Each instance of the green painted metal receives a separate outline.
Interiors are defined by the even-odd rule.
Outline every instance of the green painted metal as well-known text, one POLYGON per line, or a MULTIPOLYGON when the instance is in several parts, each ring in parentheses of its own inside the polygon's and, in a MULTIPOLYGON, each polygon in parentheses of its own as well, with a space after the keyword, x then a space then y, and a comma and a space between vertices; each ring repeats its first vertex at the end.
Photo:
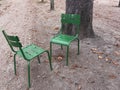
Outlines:
POLYGON ((51 58, 48 50, 44 51, 47 53, 48 57, 51 70, 53 70, 52 65, 51 58))
POLYGON ((14 71, 15 75, 17 75, 16 72, 16 54, 14 54, 14 71))
POLYGON ((50 57, 52 61, 52 42, 50 42, 50 57))
POLYGON ((55 44, 61 45, 61 49, 64 47, 62 46, 67 46, 66 59, 66 65, 68 65, 68 60, 69 46, 70 45, 72 41, 77 40, 78 42, 78 55, 79 53, 79 42, 80 44, 78 36, 80 29, 80 15, 76 14, 61 14, 61 28, 58 34, 53 37, 50 41, 50 55, 52 58, 52 43, 55 44), (65 25, 66 24, 71 24, 75 26, 76 28, 76 34, 74 35, 68 35, 63 33, 63 30, 65 29, 63 29, 65 25))
POLYGON ((7 35, 5 31, 4 30, 2 31, 10 47, 15 54, 14 55, 14 71, 16 76, 16 55, 17 55, 25 59, 28 63, 28 87, 30 88, 31 87, 30 76, 30 61, 34 59, 33 58, 37 57, 38 59, 39 64, 40 62, 39 55, 40 55, 45 52, 47 53, 49 61, 51 71, 53 68, 52 67, 51 60, 48 50, 44 50, 44 49, 33 44, 27 45, 26 47, 22 47, 22 44, 20 42, 18 37, 16 36, 11 36, 7 35), (20 49, 16 51, 14 48, 17 47, 20 49))
POLYGON ((28 83, 29 89, 31 87, 30 78, 30 62, 28 60, 28 83))
POLYGON ((61 44, 61 50, 63 50, 63 46, 61 44))
POLYGON ((78 38, 77 37, 78 43, 78 53, 77 53, 79 56, 79 48, 80 50, 79 42, 80 42, 78 38))
POLYGON ((61 17, 62 17, 61 20, 62 24, 66 24, 65 23, 69 24, 73 24, 80 25, 80 15, 76 14, 62 14, 61 17))
POLYGON ((39 64, 40 63, 40 59, 39 56, 37 56, 38 60, 39 64))
POLYGON ((67 46, 66 58, 66 66, 68 66, 68 58, 69 46, 67 46))

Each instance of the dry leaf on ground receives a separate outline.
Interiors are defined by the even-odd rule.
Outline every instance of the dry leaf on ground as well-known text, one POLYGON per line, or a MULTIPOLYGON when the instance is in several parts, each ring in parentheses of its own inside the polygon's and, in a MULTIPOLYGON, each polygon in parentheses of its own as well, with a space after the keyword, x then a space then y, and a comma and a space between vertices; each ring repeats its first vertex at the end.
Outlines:
POLYGON ((97 48, 91 48, 91 50, 94 54, 95 53, 97 52, 97 48))
POLYGON ((116 79, 118 77, 113 74, 112 74, 108 76, 110 77, 108 78, 112 79, 116 79))
POLYGON ((32 30, 33 32, 37 32, 37 30, 32 30))
POLYGON ((113 60, 111 58, 107 57, 106 56, 105 61, 108 61, 113 60))
POLYGON ((57 77, 60 73, 60 71, 58 70, 54 70, 55 75, 57 75, 57 77))
POLYGON ((114 52, 116 56, 120 56, 120 52, 116 51, 114 52))
POLYGON ((81 90, 83 88, 81 87, 83 86, 79 85, 77 90, 81 90))
POLYGON ((45 63, 49 63, 49 60, 44 60, 45 63))
POLYGON ((98 59, 102 59, 104 58, 100 55, 99 54, 98 59))
POLYGON ((63 59, 65 57, 62 55, 58 55, 57 58, 57 59, 60 63, 63 59))
POLYGON ((96 52, 96 54, 105 54, 102 52, 96 52))
POLYGON ((73 64, 71 67, 71 69, 75 69, 79 67, 77 64, 73 64))
POLYGON ((120 47, 120 43, 115 43, 117 44, 113 44, 115 45, 113 46, 120 47))
POLYGON ((113 64, 117 66, 120 64, 116 61, 112 61, 113 64))
POLYGON ((59 27, 55 27, 54 30, 59 30, 59 27))

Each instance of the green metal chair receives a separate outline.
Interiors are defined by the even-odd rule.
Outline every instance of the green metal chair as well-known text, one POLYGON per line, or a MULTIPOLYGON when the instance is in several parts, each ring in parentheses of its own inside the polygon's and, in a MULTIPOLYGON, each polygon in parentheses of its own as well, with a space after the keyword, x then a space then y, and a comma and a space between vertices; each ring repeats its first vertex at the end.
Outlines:
POLYGON ((66 64, 68 67, 68 57, 69 47, 72 41, 77 40, 78 42, 78 55, 79 53, 79 40, 78 36, 80 28, 80 15, 74 14, 62 14, 61 17, 61 28, 58 34, 53 37, 50 41, 50 55, 52 58, 52 43, 55 44, 61 45, 61 49, 63 45, 64 46, 67 46, 66 59, 66 64), (64 30, 65 26, 66 27, 66 23, 68 26, 69 24, 74 26, 75 28, 76 26, 75 31, 76 31, 75 35, 69 35, 64 33, 65 28, 64 30))
POLYGON ((37 46, 33 44, 29 45, 25 47, 22 47, 22 45, 19 40, 18 36, 13 36, 7 35, 5 31, 4 30, 2 31, 11 49, 14 53, 14 71, 16 76, 16 55, 20 55, 19 56, 24 58, 28 63, 28 87, 30 88, 31 87, 30 76, 30 62, 33 58, 37 57, 38 59, 39 64, 40 62, 40 60, 39 55, 45 52, 48 54, 49 63, 50 65, 50 69, 52 70, 51 58, 50 57, 48 50, 45 50, 40 47, 37 46), (18 48, 18 50, 14 50, 17 48, 18 48))

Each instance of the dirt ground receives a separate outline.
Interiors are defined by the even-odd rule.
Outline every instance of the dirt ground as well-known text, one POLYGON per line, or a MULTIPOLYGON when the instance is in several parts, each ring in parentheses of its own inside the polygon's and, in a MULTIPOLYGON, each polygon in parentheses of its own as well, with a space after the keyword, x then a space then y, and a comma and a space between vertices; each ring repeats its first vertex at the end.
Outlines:
MULTIPOLYGON (((72 42, 69 53, 69 66, 65 66, 65 55, 66 49, 64 46, 64 50, 61 50, 59 46, 53 44, 53 60, 52 58, 53 71, 50 71, 48 60, 45 53, 41 56, 41 64, 38 64, 36 57, 31 63, 31 82, 32 86, 31 86, 30 90, 120 90, 120 8, 116 7, 119 0, 94 0, 94 9, 93 22, 93 26, 96 36, 95 38, 88 38, 81 40, 80 47, 80 55, 77 55, 77 42, 72 42)), ((18 35, 20 39, 24 46, 33 43, 37 44, 45 49, 49 50, 49 43, 50 39, 57 33, 60 27, 60 15, 65 12, 65 0, 55 0, 55 10, 50 12, 50 4, 49 6, 50 0, 45 0, 44 4, 37 0, 0 0, 0 28, 5 30, 7 33, 11 34, 18 35)), ((24 59, 17 57, 17 76, 14 75, 13 53, 11 51, 1 31, 0 33, 0 86, 0 90, 27 90, 27 63, 24 59)))

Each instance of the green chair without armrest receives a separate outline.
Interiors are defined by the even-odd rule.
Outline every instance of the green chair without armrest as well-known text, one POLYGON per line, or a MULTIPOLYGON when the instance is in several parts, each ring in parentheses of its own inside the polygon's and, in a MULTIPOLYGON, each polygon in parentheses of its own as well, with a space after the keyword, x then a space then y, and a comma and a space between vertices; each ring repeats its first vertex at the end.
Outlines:
POLYGON ((39 55, 40 55, 45 52, 47 53, 49 61, 51 71, 52 69, 52 67, 50 55, 48 51, 49 50, 44 50, 44 49, 33 44, 31 44, 25 47, 22 47, 22 45, 19 40, 18 36, 15 36, 7 35, 5 31, 4 30, 2 31, 11 49, 14 53, 14 71, 16 76, 16 55, 17 55, 24 58, 28 63, 28 87, 30 88, 31 87, 30 76, 30 62, 33 58, 37 57, 38 59, 39 64, 40 62, 40 60, 39 55), (14 48, 19 48, 17 50, 14 48))
POLYGON ((79 40, 78 36, 80 29, 80 15, 76 14, 62 14, 61 17, 61 28, 58 34, 53 37, 50 41, 50 55, 52 58, 52 43, 55 44, 61 45, 61 49, 63 45, 64 46, 67 46, 66 59, 66 65, 68 65, 68 57, 69 47, 72 41, 77 40, 78 42, 78 55, 79 53, 79 40), (69 24, 74 26, 75 28, 76 26, 75 30, 75 32, 76 30, 75 35, 69 35, 64 33, 65 28, 64 30, 66 24, 68 24, 69 26, 69 24))

